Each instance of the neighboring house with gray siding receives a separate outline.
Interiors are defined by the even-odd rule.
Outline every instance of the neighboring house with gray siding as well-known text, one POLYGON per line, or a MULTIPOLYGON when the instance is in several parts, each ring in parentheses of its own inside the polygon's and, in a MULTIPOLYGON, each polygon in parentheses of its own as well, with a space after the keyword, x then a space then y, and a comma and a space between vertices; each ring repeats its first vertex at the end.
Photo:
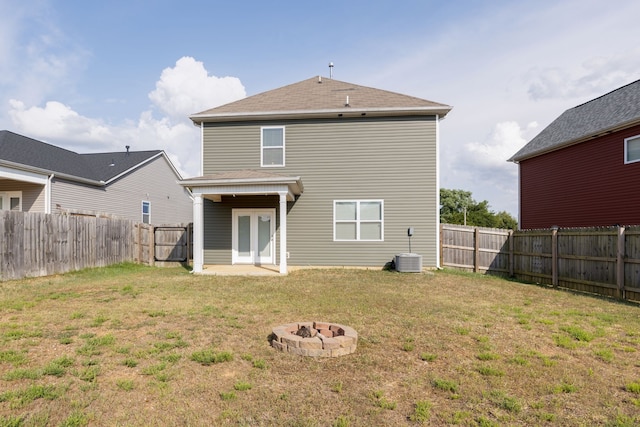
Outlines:
POLYGON ((287 266, 359 266, 382 267, 397 254, 408 252, 408 227, 414 227, 410 250, 423 256, 423 267, 436 267, 438 263, 439 232, 438 123, 451 110, 450 106, 400 94, 320 77, 313 78, 192 115, 191 120, 202 129, 202 176, 183 180, 182 184, 194 194, 194 272, 201 272, 205 264, 277 264, 281 273, 287 273, 287 266))
POLYGON ((192 202, 190 192, 180 185, 181 176, 162 150, 142 151, 131 151, 127 148, 121 152, 80 154, 4 130, 0 134, 0 208, 30 212, 79 214, 84 215, 110 216, 155 224, 189 223, 192 219, 192 202))

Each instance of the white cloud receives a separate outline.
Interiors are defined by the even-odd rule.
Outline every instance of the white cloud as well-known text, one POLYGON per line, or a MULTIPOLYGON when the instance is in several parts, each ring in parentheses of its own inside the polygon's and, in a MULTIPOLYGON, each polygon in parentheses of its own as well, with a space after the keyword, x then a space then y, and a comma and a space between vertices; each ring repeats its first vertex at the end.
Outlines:
POLYGON ((532 68, 527 74, 528 88, 528 94, 532 100, 537 101, 548 99, 586 98, 590 99, 604 94, 616 88, 632 82, 638 78, 638 69, 640 69, 640 49, 635 49, 619 53, 615 55, 603 56, 590 56, 576 66, 553 66, 532 68))
POLYGON ((152 111, 143 111, 135 122, 130 120, 120 124, 114 125, 99 119, 84 116, 69 106, 57 101, 48 101, 42 106, 27 106, 24 101, 13 99, 9 101, 9 116, 17 131, 29 136, 78 152, 100 152, 124 150, 125 145, 130 145, 132 150, 162 149, 166 152, 176 167, 184 177, 197 175, 200 171, 200 150, 199 131, 188 118, 188 114, 241 98, 245 96, 244 88, 239 79, 231 77, 219 78, 208 75, 201 62, 186 57, 177 61, 175 67, 164 69, 155 89, 149 96, 156 106, 169 116, 155 118, 152 111))
POLYGON ((152 102, 172 118, 184 118, 195 113, 240 99, 246 96, 245 88, 237 77, 218 77, 209 75, 202 62, 198 61, 191 57, 181 57, 173 68, 165 68, 156 84, 156 88, 148 95, 152 102))
POLYGON ((525 128, 521 128, 517 122, 513 121, 499 122, 494 126, 493 130, 487 139, 482 142, 471 142, 464 145, 464 156, 460 159, 467 160, 473 160, 480 170, 486 170, 488 176, 497 171, 509 172, 514 175, 512 165, 506 162, 515 152, 520 147, 525 145, 531 132, 537 129, 538 126, 536 122, 529 123, 525 128))
POLYGON ((113 136, 111 130, 99 120, 83 117, 68 106, 56 101, 48 101, 43 108, 34 106, 27 108, 23 102, 13 99, 9 101, 10 106, 9 115, 14 125, 21 130, 26 132, 31 137, 49 140, 65 140, 69 143, 73 142, 90 143, 109 141, 113 136))
POLYGON ((490 134, 481 141, 465 142, 461 151, 454 146, 443 153, 443 161, 445 169, 442 174, 448 178, 442 182, 442 187, 471 191, 475 201, 488 200, 492 210, 506 210, 512 214, 517 212, 517 166, 507 161, 517 150, 526 144, 538 130, 537 122, 532 122, 523 127, 515 121, 506 121, 495 124, 490 134))

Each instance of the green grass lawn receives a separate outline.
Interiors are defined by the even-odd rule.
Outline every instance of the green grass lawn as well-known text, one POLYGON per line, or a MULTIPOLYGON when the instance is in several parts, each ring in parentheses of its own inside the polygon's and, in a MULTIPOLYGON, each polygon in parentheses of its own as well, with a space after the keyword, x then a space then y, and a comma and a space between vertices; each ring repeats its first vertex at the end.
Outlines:
POLYGON ((182 269, 158 269, 129 264, 57 276, 0 283, 0 426, 147 426, 151 425, 332 426, 447 425, 476 426, 529 425, 568 426, 631 426, 640 424, 640 307, 491 277, 445 271, 417 274, 359 270, 301 270, 284 277, 193 276, 182 269), (338 358, 308 358, 277 352, 267 341, 273 327, 287 323, 316 320, 349 325, 360 334, 356 353, 338 358))

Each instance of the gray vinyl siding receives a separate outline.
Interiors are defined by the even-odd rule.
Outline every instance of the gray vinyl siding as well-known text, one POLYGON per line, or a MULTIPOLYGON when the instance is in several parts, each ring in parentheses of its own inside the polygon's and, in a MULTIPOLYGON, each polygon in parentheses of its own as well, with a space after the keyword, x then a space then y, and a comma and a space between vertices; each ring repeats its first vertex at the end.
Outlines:
MULTIPOLYGON (((295 201, 288 204, 287 226, 289 265, 344 266, 382 266, 397 254, 409 251, 407 229, 414 226, 415 232, 411 242, 411 251, 423 255, 423 265, 430 268, 437 265, 438 202, 436 137, 437 122, 435 117, 414 117, 410 118, 318 120, 206 125, 203 134, 203 162, 205 174, 244 169, 262 170, 289 176, 301 176, 305 192, 295 201), (384 242, 333 242, 333 200, 366 200, 384 200, 384 242), (260 168, 260 126, 273 126, 284 125, 286 129, 286 167, 260 168)), ((224 198, 222 203, 205 203, 205 263, 228 263, 231 259, 231 219, 228 199, 224 198), (218 240, 214 249, 209 238, 218 240)), ((277 207, 278 201, 274 198, 269 207, 277 207)))
POLYGON ((11 180, 0 180, 0 192, 11 191, 21 191, 22 193, 21 207, 24 212, 45 212, 45 190, 43 185, 11 180))
POLYGON ((59 209, 107 214, 132 220, 138 222, 142 222, 142 201, 149 201, 151 205, 151 223, 158 225, 163 224, 188 223, 192 221, 193 206, 191 198, 183 187, 178 184, 178 178, 164 157, 159 157, 136 169, 105 187, 97 187, 54 178, 52 188, 52 213, 59 209))

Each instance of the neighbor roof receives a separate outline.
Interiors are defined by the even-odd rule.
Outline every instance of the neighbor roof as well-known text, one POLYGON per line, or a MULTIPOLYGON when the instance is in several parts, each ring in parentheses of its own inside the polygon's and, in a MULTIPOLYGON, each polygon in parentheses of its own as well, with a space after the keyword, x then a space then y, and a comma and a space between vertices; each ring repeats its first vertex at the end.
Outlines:
POLYGON ((542 131, 513 156, 508 160, 516 162, 584 141, 597 136, 615 131, 640 123, 640 79, 588 102, 567 110, 542 131))
POLYGON ((393 92, 358 85, 318 76, 296 83, 255 95, 192 115, 191 120, 198 124, 202 122, 236 120, 259 118, 298 117, 331 117, 339 114, 358 113, 356 114, 385 115, 414 114, 429 115, 439 114, 442 118, 451 110, 451 106, 393 92))
POLYGON ((0 133, 0 165, 35 171, 43 173, 53 173, 68 179, 89 181, 95 184, 102 184, 107 183, 136 167, 151 160, 156 157, 164 154, 162 150, 118 152, 80 154, 2 129, 0 133))

